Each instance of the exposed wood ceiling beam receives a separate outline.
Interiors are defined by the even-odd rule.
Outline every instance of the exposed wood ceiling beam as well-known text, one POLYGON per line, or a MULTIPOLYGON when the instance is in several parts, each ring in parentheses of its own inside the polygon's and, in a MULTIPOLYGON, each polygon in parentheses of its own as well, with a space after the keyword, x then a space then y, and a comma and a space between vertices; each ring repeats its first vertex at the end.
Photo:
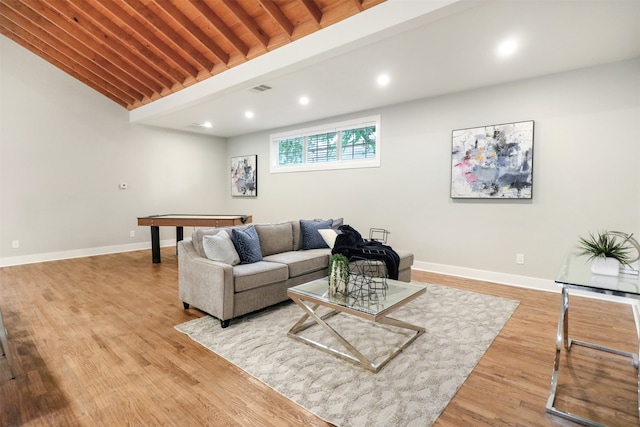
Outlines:
POLYGON ((352 0, 355 5, 358 9, 360 11, 364 10, 363 9, 363 3, 362 5, 363 0, 352 0))
POLYGON ((119 77, 134 87, 138 87, 147 97, 151 97, 154 92, 159 93, 163 87, 169 83, 168 79, 160 77, 154 68, 139 63, 126 45, 119 39, 113 38, 92 22, 82 11, 75 8, 69 3, 55 0, 28 0, 33 7, 41 4, 46 6, 45 13, 49 20, 67 32, 77 44, 83 45, 85 52, 101 66, 110 69, 119 77))
MULTIPOLYGON (((140 21, 136 19, 136 15, 130 11, 125 9, 123 4, 118 4, 118 2, 114 2, 108 9, 104 8, 103 13, 113 21, 123 32, 128 33, 146 47, 155 52, 162 60, 159 62, 174 70, 174 74, 182 74, 186 76, 192 76, 198 73, 198 68, 193 63, 186 59, 154 33, 151 28, 146 26, 140 21)), ((95 0, 88 0, 93 2, 100 3, 95 0)), ((182 83, 184 83, 184 77, 182 77, 182 83)))
POLYGON ((205 3, 196 1, 193 4, 204 17, 213 25, 214 29, 220 33, 226 40, 230 42, 233 47, 245 57, 249 51, 249 47, 234 33, 230 29, 205 3))
POLYGON ((386 0, 248 0, 0 0, 0 33, 122 106, 131 110, 154 101, 298 39, 381 3, 386 0))
POLYGON ((318 28, 320 28, 321 18, 322 20, 322 12, 313 1, 314 0, 302 0, 302 3, 313 18, 316 23, 318 28))
POLYGON ((185 28, 190 34, 196 38, 209 53, 213 54, 218 62, 221 62, 226 65, 229 61, 230 55, 226 52, 210 38, 203 31, 196 23, 188 18, 174 3, 167 1, 162 1, 157 3, 159 7, 169 14, 174 20, 185 28))
POLYGON ((290 20, 286 16, 274 2, 273 0, 259 0, 259 3, 276 22, 280 27, 283 30, 288 34, 289 38, 293 35, 294 27, 290 20))
POLYGON ((235 15, 242 24, 256 39, 262 46, 266 48, 269 42, 269 38, 264 32, 257 24, 242 8, 236 0, 223 0, 224 5, 235 15))
POLYGON ((100 4, 94 1, 88 0, 84 2, 78 2, 75 6, 84 13, 87 18, 93 20, 93 23, 112 39, 119 40, 122 45, 126 55, 131 56, 130 61, 136 64, 141 60, 144 62, 146 68, 151 75, 158 74, 158 82, 164 86, 171 86, 176 83, 181 83, 187 74, 178 72, 174 67, 165 66, 163 58, 140 41, 122 27, 113 25, 114 16, 109 16, 108 10, 100 9, 100 4))

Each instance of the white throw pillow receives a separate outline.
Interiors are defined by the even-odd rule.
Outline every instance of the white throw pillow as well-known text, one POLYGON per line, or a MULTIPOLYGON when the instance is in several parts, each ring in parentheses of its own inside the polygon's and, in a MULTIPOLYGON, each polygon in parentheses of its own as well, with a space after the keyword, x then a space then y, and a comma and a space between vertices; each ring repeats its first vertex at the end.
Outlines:
POLYGON ((222 229, 217 235, 205 235, 203 238, 203 249, 208 259, 232 265, 236 265, 240 263, 240 258, 229 235, 222 229))
POLYGON ((320 229, 316 230, 318 231, 325 242, 329 247, 329 248, 333 249, 337 235, 337 231, 331 228, 330 228, 328 229, 320 229))

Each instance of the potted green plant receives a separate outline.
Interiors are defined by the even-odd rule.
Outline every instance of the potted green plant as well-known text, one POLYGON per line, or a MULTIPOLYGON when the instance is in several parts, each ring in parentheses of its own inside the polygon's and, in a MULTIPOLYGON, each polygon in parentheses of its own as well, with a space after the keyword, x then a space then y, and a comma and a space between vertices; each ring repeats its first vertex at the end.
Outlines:
POLYGON ((627 239, 621 240, 617 239, 617 235, 606 231, 598 231, 595 235, 590 232, 588 238, 580 237, 578 247, 580 255, 587 255, 592 262, 591 269, 592 273, 618 276, 621 265, 629 265, 630 259, 630 253, 632 248, 627 239))
POLYGON ((330 257, 328 269, 329 287, 329 292, 332 297, 337 293, 346 293, 348 284, 350 271, 349 270, 349 263, 347 258, 341 254, 335 254, 330 257))

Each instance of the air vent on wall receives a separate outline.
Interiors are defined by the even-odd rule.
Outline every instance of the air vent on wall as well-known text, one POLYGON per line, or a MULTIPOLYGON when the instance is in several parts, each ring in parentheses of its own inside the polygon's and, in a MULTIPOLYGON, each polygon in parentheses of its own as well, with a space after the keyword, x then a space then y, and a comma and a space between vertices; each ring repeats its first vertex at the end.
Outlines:
POLYGON ((249 90, 256 93, 261 93, 266 91, 272 89, 272 87, 262 84, 249 89, 249 90))

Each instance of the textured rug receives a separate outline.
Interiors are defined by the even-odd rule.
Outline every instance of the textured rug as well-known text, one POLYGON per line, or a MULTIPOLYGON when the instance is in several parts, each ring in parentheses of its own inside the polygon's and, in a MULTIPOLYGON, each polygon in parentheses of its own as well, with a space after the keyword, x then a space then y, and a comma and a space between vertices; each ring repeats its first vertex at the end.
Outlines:
MULTIPOLYGON (((433 424, 479 361, 518 305, 517 301, 429 284, 427 293, 394 312, 389 316, 427 328, 425 332, 376 374, 286 336, 288 331, 304 312, 292 303, 247 316, 222 329, 218 320, 208 316, 177 325, 176 329, 239 367, 326 421, 339 426, 416 426, 425 427, 433 424)), ((364 354, 377 362, 406 339, 412 332, 385 325, 375 324, 350 315, 340 314, 330 318, 327 322, 364 354)), ((316 325, 301 333, 340 350, 344 350, 323 328, 316 325)))

